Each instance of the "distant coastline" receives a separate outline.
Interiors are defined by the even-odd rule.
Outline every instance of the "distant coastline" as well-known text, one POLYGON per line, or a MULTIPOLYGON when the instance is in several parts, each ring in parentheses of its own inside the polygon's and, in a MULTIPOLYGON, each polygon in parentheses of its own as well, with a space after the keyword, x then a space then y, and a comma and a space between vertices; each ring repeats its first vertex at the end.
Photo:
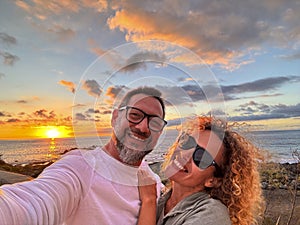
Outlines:
MULTIPOLYGON (((13 139, 5 140, 0 140, 0 154, 5 162, 12 164, 25 164, 42 161, 47 161, 54 160, 60 156, 64 152, 74 148, 84 148, 92 146, 100 146, 108 140, 110 136, 103 136, 101 137, 84 137, 75 139, 73 138, 63 138, 51 140, 52 139, 33 139, 11 140, 13 139)), ((296 162, 292 155, 293 151, 300 148, 300 130, 258 130, 260 131, 241 132, 268 155, 266 159, 268 162, 290 163, 296 162)), ((166 133, 162 140, 156 149, 147 156, 147 159, 152 162, 162 161, 165 153, 169 147, 174 141, 177 135, 176 132, 171 131, 166 133)))

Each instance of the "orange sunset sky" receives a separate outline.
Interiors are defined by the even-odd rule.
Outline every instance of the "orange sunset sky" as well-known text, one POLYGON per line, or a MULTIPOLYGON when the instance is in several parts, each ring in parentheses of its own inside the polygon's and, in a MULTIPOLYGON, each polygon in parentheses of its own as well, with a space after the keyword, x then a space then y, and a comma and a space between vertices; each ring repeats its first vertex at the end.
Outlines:
POLYGON ((172 129, 181 123, 181 118, 194 114, 221 113, 228 120, 248 123, 255 130, 287 130, 300 129, 300 24, 300 4, 298 0, 291 1, 277 0, 231 1, 191 0, 185 1, 127 0, 123 1, 93 0, 8 1, 0 0, 0 139, 54 138, 63 137, 105 135, 110 135, 110 115, 121 93, 129 88, 141 85, 148 85, 159 88, 168 102, 166 119, 169 121, 167 129, 172 129))

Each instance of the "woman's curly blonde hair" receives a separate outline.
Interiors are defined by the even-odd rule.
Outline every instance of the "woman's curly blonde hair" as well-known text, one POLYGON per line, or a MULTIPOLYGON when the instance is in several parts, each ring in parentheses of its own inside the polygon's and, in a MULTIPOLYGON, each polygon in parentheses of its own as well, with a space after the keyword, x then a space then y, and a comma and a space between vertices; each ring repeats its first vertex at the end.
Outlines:
MULTIPOLYGON (((222 184, 219 187, 208 190, 209 194, 214 198, 218 199, 224 203, 228 208, 231 220, 233 225, 243 225, 258 224, 258 221, 263 214, 264 208, 264 201, 260 181, 260 176, 258 170, 258 164, 262 157, 258 148, 245 138, 235 131, 231 131, 227 123, 219 119, 212 117, 202 116, 198 116, 189 119, 182 125, 182 131, 189 133, 195 130, 210 130, 219 136, 220 139, 223 140, 224 152, 224 158, 223 165, 220 165, 223 172, 222 184)), ((170 148, 173 149, 174 145, 170 148)), ((165 167, 166 163, 162 166, 165 167)))

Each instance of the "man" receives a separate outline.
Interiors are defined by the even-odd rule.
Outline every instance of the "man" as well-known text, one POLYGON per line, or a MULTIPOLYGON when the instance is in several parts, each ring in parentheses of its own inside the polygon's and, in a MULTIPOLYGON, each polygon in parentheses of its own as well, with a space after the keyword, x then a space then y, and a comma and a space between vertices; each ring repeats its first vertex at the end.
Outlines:
MULTIPOLYGON (((140 167, 151 172, 149 167, 143 160, 144 156, 152 151, 166 123, 164 119, 165 113, 165 107, 158 90, 148 87, 141 87, 128 92, 117 109, 113 110, 111 122, 113 129, 113 133, 109 142, 102 148, 86 151, 74 150, 44 170, 38 178, 32 181, 10 185, 3 185, 0 189, 0 224, 44 224, 70 224, 74 225, 91 224, 136 224, 140 206, 138 187, 137 173, 140 167)), ((156 193, 160 193, 160 186, 159 177, 152 172, 158 182, 156 193)))

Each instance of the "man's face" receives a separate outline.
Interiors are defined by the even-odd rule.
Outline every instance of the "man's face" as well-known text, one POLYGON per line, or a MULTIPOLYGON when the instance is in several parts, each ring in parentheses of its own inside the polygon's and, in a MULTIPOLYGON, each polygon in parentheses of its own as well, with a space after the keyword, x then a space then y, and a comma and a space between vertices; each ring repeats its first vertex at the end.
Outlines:
MULTIPOLYGON (((148 117, 145 117, 140 123, 136 124, 129 122, 126 118, 126 110, 115 110, 113 114, 112 123, 114 130, 113 136, 114 136, 116 140, 116 144, 121 160, 125 163, 132 165, 139 163, 148 153, 152 151, 156 144, 161 133, 162 132, 155 132, 149 129, 148 124, 148 117)), ((150 115, 154 115, 163 118, 163 111, 160 102, 156 99, 143 94, 138 94, 133 96, 130 100, 127 105, 128 106, 134 107, 150 115)))

